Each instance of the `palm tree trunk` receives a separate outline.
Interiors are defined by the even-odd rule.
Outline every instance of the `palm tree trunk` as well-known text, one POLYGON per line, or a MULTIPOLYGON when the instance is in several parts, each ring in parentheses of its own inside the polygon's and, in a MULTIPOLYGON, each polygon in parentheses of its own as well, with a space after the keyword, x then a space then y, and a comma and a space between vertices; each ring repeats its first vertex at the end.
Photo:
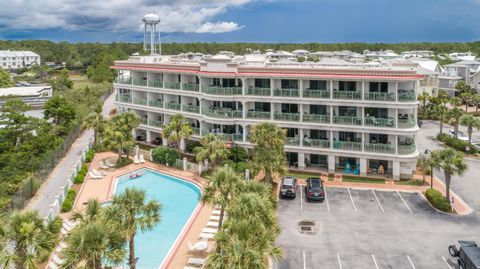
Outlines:
POLYGON ((15 263, 15 268, 18 269, 23 269, 25 268, 26 252, 22 250, 24 249, 19 249, 16 254, 18 258, 18 259, 15 263))
POLYGON ((446 172, 445 173, 445 177, 446 193, 446 198, 449 204, 451 204, 450 199, 450 189, 451 175, 446 172))
POLYGON ((442 134, 443 130, 443 122, 444 121, 440 120, 440 134, 442 134))
POLYGON ((469 126, 468 129, 468 142, 471 147, 471 140, 473 129, 473 128, 469 126))
POLYGON ((129 243, 129 268, 132 269, 136 269, 136 261, 134 245, 134 235, 130 238, 129 243))

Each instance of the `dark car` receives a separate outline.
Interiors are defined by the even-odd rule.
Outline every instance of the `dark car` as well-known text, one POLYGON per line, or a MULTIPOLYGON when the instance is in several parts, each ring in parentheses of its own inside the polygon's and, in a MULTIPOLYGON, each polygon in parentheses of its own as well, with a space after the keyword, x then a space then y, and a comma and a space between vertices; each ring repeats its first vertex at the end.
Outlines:
POLYGON ((306 181, 306 197, 307 201, 314 201, 323 202, 325 198, 325 192, 323 184, 320 178, 308 178, 306 181))
POLYGON ((480 269, 480 247, 478 247, 475 241, 458 241, 460 245, 460 249, 459 251, 455 245, 450 245, 448 249, 450 254, 454 257, 458 257, 458 269, 480 269))
POLYGON ((280 188, 280 194, 279 192, 280 198, 294 198, 296 197, 297 183, 297 179, 293 177, 288 177, 288 176, 283 178, 281 187, 280 188))

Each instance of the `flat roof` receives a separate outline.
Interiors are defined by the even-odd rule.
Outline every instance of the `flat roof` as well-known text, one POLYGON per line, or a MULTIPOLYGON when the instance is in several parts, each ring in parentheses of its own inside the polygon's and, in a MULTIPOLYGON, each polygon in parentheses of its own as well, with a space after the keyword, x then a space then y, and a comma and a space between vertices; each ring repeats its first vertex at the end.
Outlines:
POLYGON ((43 91, 52 89, 51 88, 51 86, 32 86, 28 87, 16 87, 4 88, 0 88, 0 96, 7 96, 11 95, 18 96, 29 96, 40 95, 43 91))

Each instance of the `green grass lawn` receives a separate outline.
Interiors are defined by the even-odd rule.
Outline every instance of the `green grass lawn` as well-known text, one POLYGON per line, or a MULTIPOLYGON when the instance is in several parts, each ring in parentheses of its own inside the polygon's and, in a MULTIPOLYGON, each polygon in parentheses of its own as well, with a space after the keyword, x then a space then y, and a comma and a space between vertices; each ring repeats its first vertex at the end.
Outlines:
POLYGON ((347 176, 343 176, 342 178, 342 182, 347 182, 362 183, 381 184, 385 184, 385 180, 383 179, 371 178, 365 177, 347 176))
POLYGON ((296 177, 298 179, 307 179, 309 177, 320 177, 320 173, 310 172, 300 172, 294 171, 296 172, 290 172, 290 171, 286 173, 285 172, 284 176, 289 176, 296 177))
POLYGON ((416 180, 410 179, 412 180, 407 180, 395 182, 396 185, 404 185, 419 186, 423 186, 424 184, 423 185, 423 180, 416 180))

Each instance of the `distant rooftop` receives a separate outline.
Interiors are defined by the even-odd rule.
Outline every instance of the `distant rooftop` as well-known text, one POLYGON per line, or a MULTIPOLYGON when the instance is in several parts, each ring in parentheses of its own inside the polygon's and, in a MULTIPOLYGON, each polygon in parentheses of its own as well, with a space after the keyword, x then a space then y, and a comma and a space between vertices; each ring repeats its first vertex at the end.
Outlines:
POLYGON ((0 57, 39 57, 39 55, 31 51, 18 51, 4 50, 0 50, 0 57))

